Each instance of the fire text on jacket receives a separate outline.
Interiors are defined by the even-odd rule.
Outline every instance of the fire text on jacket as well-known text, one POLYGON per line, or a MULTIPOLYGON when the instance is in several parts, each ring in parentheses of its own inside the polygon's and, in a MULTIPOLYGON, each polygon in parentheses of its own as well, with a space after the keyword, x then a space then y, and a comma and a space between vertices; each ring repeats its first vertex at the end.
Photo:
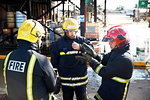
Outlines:
POLYGON ((24 72, 26 62, 17 61, 13 60, 10 60, 8 66, 8 70, 20 72, 24 72))

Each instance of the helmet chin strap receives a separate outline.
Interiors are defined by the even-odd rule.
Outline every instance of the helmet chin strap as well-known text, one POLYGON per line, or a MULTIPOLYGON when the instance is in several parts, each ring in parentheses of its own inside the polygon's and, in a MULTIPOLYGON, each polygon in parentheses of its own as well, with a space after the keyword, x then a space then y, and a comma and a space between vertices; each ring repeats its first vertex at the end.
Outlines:
POLYGON ((38 50, 37 50, 40 54, 41 52, 40 46, 41 48, 40 43, 38 39, 37 42, 34 44, 37 46, 38 50))

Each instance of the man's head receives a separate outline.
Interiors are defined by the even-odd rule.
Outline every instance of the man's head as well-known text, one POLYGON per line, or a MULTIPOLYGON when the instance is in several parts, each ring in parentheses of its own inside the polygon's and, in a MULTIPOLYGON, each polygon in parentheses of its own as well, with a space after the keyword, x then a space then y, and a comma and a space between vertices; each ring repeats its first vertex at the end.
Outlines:
POLYGON ((111 27, 107 32, 107 35, 105 35, 102 41, 105 42, 109 42, 109 44, 111 48, 112 49, 116 47, 117 45, 117 47, 121 47, 128 43, 129 43, 129 37, 127 33, 127 31, 126 31, 120 26, 113 26, 115 27, 111 27))
POLYGON ((18 34, 17 39, 21 40, 25 40, 32 43, 37 43, 38 40, 38 47, 41 43, 41 37, 44 36, 45 31, 42 25, 38 22, 34 20, 30 19, 31 20, 27 20, 22 23, 18 31, 18 34))
POLYGON ((76 36, 77 30, 78 32, 79 25, 77 21, 75 19, 71 18, 67 18, 62 25, 63 29, 65 33, 70 39, 74 39, 76 36))

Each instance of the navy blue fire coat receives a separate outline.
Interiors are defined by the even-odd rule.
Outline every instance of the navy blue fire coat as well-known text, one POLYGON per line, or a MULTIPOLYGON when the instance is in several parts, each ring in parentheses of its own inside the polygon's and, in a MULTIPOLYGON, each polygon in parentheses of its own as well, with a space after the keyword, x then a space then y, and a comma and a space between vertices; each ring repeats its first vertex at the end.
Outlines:
POLYGON ((129 44, 125 45, 125 46, 113 49, 111 52, 103 56, 101 63, 93 58, 91 62, 90 61, 90 65, 95 72, 102 77, 102 83, 95 96, 95 99, 98 100, 125 100, 127 93, 131 76, 132 76, 133 68, 133 58, 129 49, 129 44))
POLYGON ((6 57, 4 61, 4 76, 6 87, 8 98, 10 100, 52 100, 49 98, 53 98, 48 94, 52 93, 55 90, 56 86, 56 74, 52 67, 51 63, 50 62, 47 58, 47 57, 36 52, 37 49, 36 48, 32 43, 25 41, 20 40, 19 45, 16 50, 13 51, 9 53, 6 57))
POLYGON ((80 55, 81 55, 82 51, 83 53, 84 51, 83 45, 82 47, 83 42, 93 47, 90 43, 91 42, 82 37, 78 36, 77 35, 75 39, 71 39, 65 35, 64 36, 57 40, 55 43, 51 53, 51 62, 54 68, 58 69, 59 74, 61 81, 61 85, 64 86, 68 86, 72 87, 86 85, 88 83, 87 66, 86 62, 78 61, 80 60, 75 59, 75 56, 80 55), (76 42, 80 44, 80 50, 74 50, 72 47, 72 43, 75 42, 76 42))

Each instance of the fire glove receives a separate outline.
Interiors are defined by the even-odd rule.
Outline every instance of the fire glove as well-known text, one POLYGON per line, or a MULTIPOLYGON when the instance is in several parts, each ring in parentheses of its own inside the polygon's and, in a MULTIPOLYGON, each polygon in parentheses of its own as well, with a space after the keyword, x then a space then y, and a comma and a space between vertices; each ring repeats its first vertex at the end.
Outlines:
POLYGON ((85 43, 83 43, 83 47, 84 47, 86 53, 90 55, 94 58, 96 58, 97 54, 95 51, 95 50, 85 43))
POLYGON ((88 54, 82 53, 82 56, 75 56, 76 59, 82 61, 86 62, 90 62, 92 59, 92 57, 88 54))
POLYGON ((54 94, 58 94, 60 91, 61 85, 61 81, 59 77, 57 77, 56 90, 55 88, 54 94))

